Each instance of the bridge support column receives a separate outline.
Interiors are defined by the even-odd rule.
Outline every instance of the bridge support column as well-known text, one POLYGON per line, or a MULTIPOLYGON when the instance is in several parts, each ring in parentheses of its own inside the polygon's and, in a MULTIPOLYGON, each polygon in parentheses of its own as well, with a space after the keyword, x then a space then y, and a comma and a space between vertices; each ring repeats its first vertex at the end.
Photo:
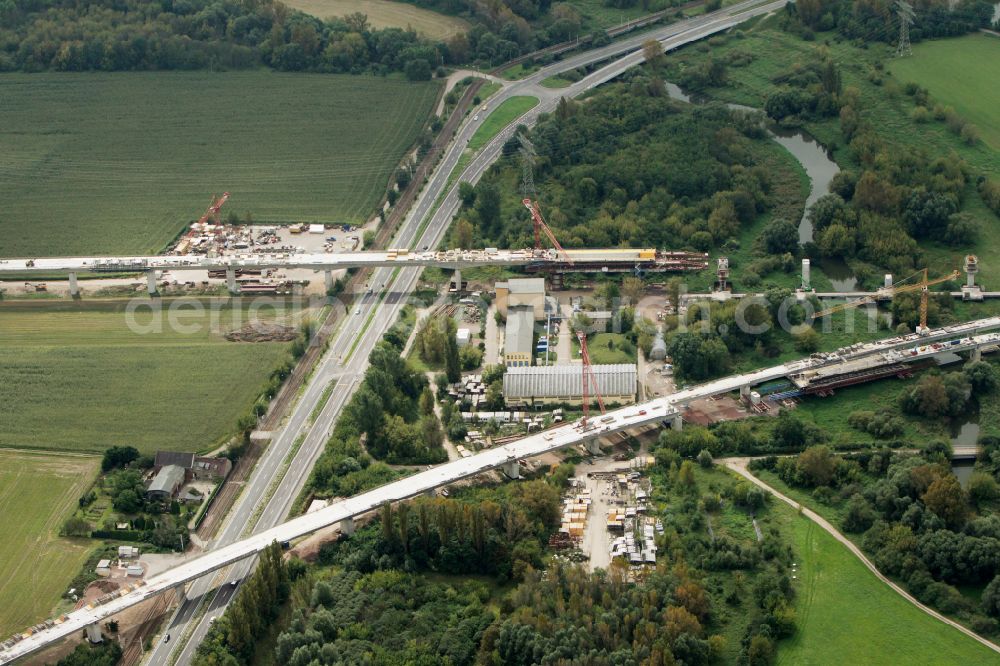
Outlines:
POLYGON ((157 293, 156 274, 156 270, 150 270, 147 274, 147 290, 150 295, 154 295, 157 293))
POLYGON ((675 415, 677 416, 672 417, 671 424, 671 428, 675 431, 681 431, 683 428, 683 418, 679 415, 675 415))
POLYGON ((982 351, 980 347, 976 347, 971 350, 970 360, 973 362, 977 362, 982 360, 982 351))
POLYGON ((93 644, 104 642, 101 632, 99 622, 85 626, 85 630, 88 641, 93 644))
POLYGON ((231 268, 226 268, 226 274, 227 286, 229 293, 234 295, 239 293, 238 288, 236 282, 236 276, 235 269, 231 268))
POLYGON ((518 461, 514 460, 503 464, 502 469, 507 476, 512 479, 520 479, 520 466, 518 461))
POLYGON ((72 297, 76 297, 79 296, 79 289, 77 279, 77 275, 75 272, 71 272, 68 274, 69 286, 69 292, 72 297))
POLYGON ((328 294, 333 290, 334 286, 334 282, 332 274, 332 270, 328 269, 324 271, 324 281, 325 289, 328 294))
POLYGON ((584 445, 589 454, 596 455, 602 455, 603 453, 600 447, 598 440, 595 438, 591 439, 585 440, 584 445))
POLYGON ((751 392, 751 388, 750 385, 744 385, 740 387, 740 398, 744 400, 749 400, 751 392))
POLYGON ((354 534, 356 528, 354 518, 346 518, 340 522, 340 532, 346 536, 350 536, 354 534))
POLYGON ((456 292, 460 292, 462 289, 462 281, 461 272, 459 269, 455 269, 453 274, 451 283, 454 287, 456 292))

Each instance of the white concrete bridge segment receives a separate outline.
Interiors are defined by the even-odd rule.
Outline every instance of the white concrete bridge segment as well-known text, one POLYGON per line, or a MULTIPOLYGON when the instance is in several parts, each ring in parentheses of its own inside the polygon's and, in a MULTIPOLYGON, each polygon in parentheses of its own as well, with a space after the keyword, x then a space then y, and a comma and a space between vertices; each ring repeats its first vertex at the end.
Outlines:
MULTIPOLYGON (((252 270, 277 268, 292 269, 334 270, 357 267, 433 266, 452 269, 490 265, 520 266, 554 264, 563 265, 567 262, 552 250, 504 250, 431 251, 367 251, 336 253, 317 253, 251 254, 210 257, 202 255, 164 255, 121 257, 73 257, 23 258, 0 260, 0 273, 67 273, 73 275, 84 271, 105 272, 140 272, 202 270, 224 270, 234 278, 233 271, 240 269, 252 270)), ((610 265, 665 262, 680 258, 702 259, 698 252, 681 255, 658 254, 657 258, 640 257, 640 250, 609 248, 605 249, 571 249, 565 251, 572 261, 591 264, 606 263, 610 265)))
POLYGON ((349 532, 353 527, 355 517, 376 509, 384 504, 411 498, 456 481, 499 467, 513 477, 517 472, 517 461, 593 440, 597 437, 652 424, 676 424, 686 405, 693 400, 739 390, 743 387, 838 366, 855 369, 859 359, 867 359, 869 367, 916 360, 954 351, 971 350, 1000 345, 1000 332, 983 332, 1000 328, 1000 316, 932 331, 928 336, 919 337, 915 351, 913 336, 902 336, 864 345, 856 345, 828 354, 716 380, 687 388, 665 397, 609 412, 603 416, 592 417, 588 429, 583 429, 579 422, 565 424, 472 456, 443 464, 292 520, 248 538, 199 556, 148 580, 146 584, 105 604, 73 611, 60 623, 25 638, 0 653, 0 664, 8 663, 107 618, 164 591, 181 585, 259 552, 273 541, 289 541, 339 522, 349 532), (957 339, 959 344, 940 344, 936 349, 932 341, 957 339))

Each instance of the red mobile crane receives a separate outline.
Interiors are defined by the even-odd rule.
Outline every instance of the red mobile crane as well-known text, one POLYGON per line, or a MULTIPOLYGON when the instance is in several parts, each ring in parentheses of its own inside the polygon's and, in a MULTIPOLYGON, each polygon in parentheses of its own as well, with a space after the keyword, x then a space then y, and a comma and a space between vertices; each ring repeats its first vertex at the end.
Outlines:
POLYGON ((529 198, 526 198, 521 201, 531 214, 533 220, 535 249, 541 249, 540 235, 538 231, 542 230, 560 256, 568 263, 572 263, 572 259, 559 243, 539 212, 537 204, 529 198))
POLYGON ((584 415, 581 421, 581 425, 585 430, 588 426, 589 410, 589 383, 593 382, 593 393, 597 400, 602 415, 607 412, 601 395, 599 389, 597 381, 592 369, 586 341, 586 335, 578 330, 577 335, 581 350, 582 362, 582 389, 583 411, 584 415))
POLYGON ((230 192, 224 192, 223 196, 216 198, 213 194, 213 198, 212 202, 203 215, 198 221, 199 224, 203 224, 212 218, 218 224, 220 209, 230 196, 230 192))

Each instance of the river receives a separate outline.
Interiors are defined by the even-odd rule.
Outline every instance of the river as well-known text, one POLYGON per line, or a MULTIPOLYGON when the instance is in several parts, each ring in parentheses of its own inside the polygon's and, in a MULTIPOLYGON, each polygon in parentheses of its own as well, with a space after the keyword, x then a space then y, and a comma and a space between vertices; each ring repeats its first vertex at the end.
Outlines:
MULTIPOLYGON (((962 421, 956 421, 952 423, 950 431, 950 440, 953 447, 976 446, 980 432, 978 409, 975 413, 971 414, 962 421)), ((952 461, 952 470, 964 488, 966 487, 973 471, 974 460, 952 461)))
MULTIPOLYGON (((798 226, 800 244, 804 244, 813 240, 813 229, 806 212, 815 201, 827 193, 830 182, 840 169, 828 151, 805 130, 781 128, 769 122, 767 129, 770 137, 785 148, 800 164, 807 174, 811 183, 803 214, 798 226)), ((830 280, 835 291, 852 291, 856 289, 857 281, 851 270, 843 260, 834 260, 824 259, 817 265, 830 280)), ((694 104, 706 103, 709 98, 696 94, 687 94, 676 84, 666 83, 667 93, 671 98, 694 104)), ((728 104, 729 108, 758 112, 754 108, 736 104, 728 104)))

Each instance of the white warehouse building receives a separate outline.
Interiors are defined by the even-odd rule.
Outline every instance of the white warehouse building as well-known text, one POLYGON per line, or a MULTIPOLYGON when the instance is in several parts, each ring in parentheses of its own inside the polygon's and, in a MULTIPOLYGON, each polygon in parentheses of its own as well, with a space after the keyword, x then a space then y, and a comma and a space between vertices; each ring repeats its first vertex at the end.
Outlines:
MULTIPOLYGON (((506 405, 511 406, 527 406, 551 403, 581 404, 582 400, 582 364, 526 367, 508 367, 503 379, 503 389, 506 405)), ((611 365, 593 365, 592 369, 600 392, 605 404, 629 404, 636 401, 637 385, 637 366, 633 364, 615 364, 611 365)))

